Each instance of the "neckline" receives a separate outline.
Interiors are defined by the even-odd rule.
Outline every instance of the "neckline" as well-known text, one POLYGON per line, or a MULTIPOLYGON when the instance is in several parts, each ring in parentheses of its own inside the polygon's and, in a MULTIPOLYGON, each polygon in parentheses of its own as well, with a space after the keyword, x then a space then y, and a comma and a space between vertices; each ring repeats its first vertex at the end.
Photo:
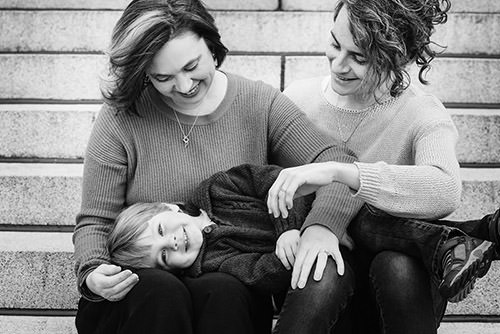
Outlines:
POLYGON ((326 95, 325 89, 329 82, 330 76, 325 76, 320 82, 320 94, 323 101, 328 106, 339 112, 353 114, 361 114, 384 107, 386 105, 393 102, 400 97, 394 97, 390 96, 380 103, 376 102, 376 101, 372 104, 364 108, 360 109, 356 109, 341 107, 334 104, 329 101, 326 95))
MULTIPOLYGON (((217 120, 225 114, 236 95, 238 83, 235 76, 230 73, 228 73, 221 71, 227 78, 227 86, 226 91, 222 100, 216 109, 211 114, 199 115, 195 126, 209 124, 217 120)), ((147 87, 147 93, 156 111, 173 121, 177 123, 176 116, 174 113, 174 109, 164 102, 159 93, 152 85, 147 87)), ((195 115, 187 115, 177 111, 177 115, 180 123, 192 125, 197 116, 195 115)))

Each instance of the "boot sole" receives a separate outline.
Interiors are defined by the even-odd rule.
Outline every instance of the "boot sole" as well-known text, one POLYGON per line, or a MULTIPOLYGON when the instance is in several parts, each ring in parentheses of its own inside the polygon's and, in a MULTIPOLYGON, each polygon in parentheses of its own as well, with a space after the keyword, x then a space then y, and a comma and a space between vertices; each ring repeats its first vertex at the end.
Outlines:
POLYGON ((440 294, 451 302, 458 302, 466 298, 468 294, 472 291, 476 279, 484 276, 488 271, 492 262, 495 249, 495 245, 489 241, 484 241, 472 251, 467 261, 459 272, 455 276, 453 280, 447 284, 443 280, 439 287, 440 294))

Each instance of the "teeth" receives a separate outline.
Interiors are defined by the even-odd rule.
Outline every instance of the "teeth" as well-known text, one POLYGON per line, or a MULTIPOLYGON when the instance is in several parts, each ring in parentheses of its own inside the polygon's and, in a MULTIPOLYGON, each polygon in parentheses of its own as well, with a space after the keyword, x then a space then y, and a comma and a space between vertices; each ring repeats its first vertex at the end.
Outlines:
POLYGON ((184 236, 185 251, 186 249, 187 251, 188 245, 188 239, 187 234, 185 230, 185 228, 183 228, 184 236))

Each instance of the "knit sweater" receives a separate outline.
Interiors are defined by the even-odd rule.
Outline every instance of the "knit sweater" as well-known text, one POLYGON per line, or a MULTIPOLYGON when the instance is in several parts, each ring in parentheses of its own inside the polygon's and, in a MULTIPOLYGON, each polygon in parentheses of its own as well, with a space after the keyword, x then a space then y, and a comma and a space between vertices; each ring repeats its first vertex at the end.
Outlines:
MULTIPOLYGON (((84 284, 86 276, 100 264, 109 262, 109 255, 105 247, 106 239, 115 218, 123 207, 139 202, 165 202, 186 201, 199 183, 214 173, 245 163, 260 165, 273 164, 285 167, 330 160, 354 162, 354 155, 329 137, 321 133, 303 113, 287 98, 277 90, 261 82, 255 82, 228 73, 228 89, 221 103, 213 113, 199 117, 191 132, 189 146, 184 146, 182 134, 172 109, 165 104, 151 85, 147 87, 136 104, 140 117, 118 112, 105 104, 97 117, 88 143, 84 164, 81 210, 77 216, 73 240, 75 248, 75 268, 80 292, 90 300, 102 300, 89 291, 84 284)), ((321 224, 329 228, 342 240, 351 217, 350 212, 353 200, 345 186, 334 184, 317 192, 316 199, 303 227, 313 224, 321 224)), ((178 113, 179 119, 186 131, 193 125, 195 118, 178 113)))
POLYGON ((284 232, 291 229, 300 229, 310 208, 312 196, 304 197, 294 200, 294 205, 286 219, 280 217, 276 218, 268 213, 265 200, 269 190, 282 168, 275 166, 258 166, 245 164, 233 168, 227 171, 217 173, 202 183, 194 193, 192 198, 186 204, 189 209, 200 208, 206 211, 211 220, 215 223, 203 229, 204 240, 199 254, 193 265, 183 273, 195 278, 204 273, 218 271, 233 275, 245 284, 262 292, 274 293, 286 290, 290 284, 291 272, 285 268, 275 253, 277 238, 284 232))
POLYGON ((322 83, 328 78, 319 77, 295 82, 283 92, 294 101, 322 131, 341 141, 358 156, 359 162, 356 162, 360 176, 360 189, 352 196, 396 216, 411 218, 432 219, 446 216, 456 209, 460 203, 461 187, 459 168, 455 152, 458 134, 450 116, 440 101, 432 95, 412 85, 400 96, 361 110, 352 110, 337 107, 329 103, 325 97, 322 83))

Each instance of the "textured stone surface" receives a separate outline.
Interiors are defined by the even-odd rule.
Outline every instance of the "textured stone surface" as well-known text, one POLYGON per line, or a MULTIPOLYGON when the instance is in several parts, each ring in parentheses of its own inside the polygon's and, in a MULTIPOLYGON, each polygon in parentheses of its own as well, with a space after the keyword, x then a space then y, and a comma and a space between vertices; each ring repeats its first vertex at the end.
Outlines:
POLYGON ((486 168, 461 168, 461 174, 463 186, 461 206, 449 217, 453 219, 475 219, 480 217, 485 214, 494 212, 500 205, 500 169, 486 168))
MULTIPOLYGON (((89 52, 102 52, 107 49, 113 26, 120 16, 120 11, 80 11, 76 10, 12 11, 0 11, 0 51, 26 51, 89 52)), ((222 39, 231 52, 237 52, 268 53, 266 52, 319 53, 324 52, 333 17, 330 12, 287 12, 231 11, 217 11, 213 13, 221 34, 222 39)), ((459 13, 449 15, 448 23, 437 27, 437 32, 433 40, 448 47, 445 53, 498 55, 500 51, 500 37, 497 33, 500 28, 500 14, 459 13)))
POLYGON ((0 165, 0 193, 2 197, 0 204, 0 224, 41 225, 73 225, 75 217, 80 207, 81 195, 81 186, 82 164, 16 164, 8 163, 0 165))
POLYGON ((2 332, 6 334, 77 334, 77 332, 74 324, 75 320, 74 316, 60 317, 44 316, 0 316, 0 328, 2 328, 2 332))
MULTIPOLYGON (((491 104, 500 103, 500 69, 500 59, 460 58, 436 58, 433 63, 433 67, 426 77, 431 84, 422 88, 433 93, 444 102, 453 103, 482 103, 491 104)), ((329 68, 326 57, 322 56, 287 56, 285 62, 285 87, 294 80, 328 74, 329 68)), ((413 69, 411 73, 413 82, 419 82, 416 79, 416 73, 413 69)))
MULTIPOLYGON (((451 12, 481 12, 500 13, 500 2, 497 0, 477 0, 473 1, 467 0, 455 0, 450 3, 452 3, 451 12)), ((334 9, 337 1, 311 0, 282 0, 282 8, 285 10, 305 10, 309 11, 322 10, 330 11, 334 9)))
POLYGON ((483 323, 479 322, 475 323, 476 322, 466 323, 450 323, 446 322, 441 324, 438 330, 438 334, 496 334, 500 333, 500 323, 483 323))
POLYGON ((84 153, 93 122, 101 105, 15 105, 0 105, 0 128, 4 130, 0 131, 0 157, 9 158, 83 158, 84 153))
POLYGON ((457 156, 460 162, 473 163, 496 163, 500 162, 500 110, 496 109, 449 109, 459 133, 459 142, 457 148, 457 156))
MULTIPOLYGON (((0 72, 11 80, 0 80, 0 98, 7 99, 32 99, 55 100, 101 100, 101 95, 99 88, 99 78, 105 67, 105 56, 101 55, 53 54, 0 54, 0 72)), ((276 87, 280 87, 280 80, 281 60, 279 56, 229 56, 222 69, 242 75, 249 78, 259 79, 276 87)))
MULTIPOLYGON (((100 0, 0 0, 0 8, 26 8, 33 9, 33 8, 48 9, 124 9, 131 0, 108 0, 104 1, 100 0)), ((278 0, 204 0, 204 2, 208 8, 216 10, 222 9, 227 10, 274 10, 278 8, 278 0)))

